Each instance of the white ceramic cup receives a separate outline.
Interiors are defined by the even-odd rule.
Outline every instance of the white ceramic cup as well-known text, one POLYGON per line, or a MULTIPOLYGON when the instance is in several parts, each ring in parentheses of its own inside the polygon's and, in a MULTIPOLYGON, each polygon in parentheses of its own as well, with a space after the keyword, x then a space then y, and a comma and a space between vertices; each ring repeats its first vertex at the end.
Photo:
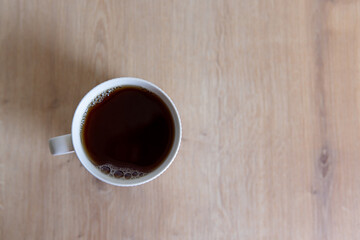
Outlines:
POLYGON ((165 92, 155 85, 147 81, 136 78, 125 77, 109 80, 98 85, 87 93, 80 102, 74 114, 72 123, 71 134, 64 135, 49 139, 49 144, 50 150, 53 155, 60 155, 75 152, 84 167, 95 177, 107 183, 118 186, 136 186, 151 181, 163 173, 170 165, 174 159, 180 147, 181 137, 182 131, 180 117, 176 108, 171 99, 167 96, 165 92), (135 86, 144 88, 155 94, 162 99, 167 106, 171 113, 175 128, 175 133, 173 145, 165 161, 153 171, 141 177, 133 179, 116 178, 103 173, 102 171, 91 162, 88 155, 85 150, 81 140, 81 126, 82 120, 91 102, 102 93, 115 87, 120 87, 123 86, 135 86))

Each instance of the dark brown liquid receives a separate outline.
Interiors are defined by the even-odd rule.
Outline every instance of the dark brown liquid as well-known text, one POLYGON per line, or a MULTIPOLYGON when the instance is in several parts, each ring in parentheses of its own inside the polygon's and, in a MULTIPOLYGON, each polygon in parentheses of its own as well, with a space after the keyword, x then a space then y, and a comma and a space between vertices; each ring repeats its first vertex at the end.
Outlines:
POLYGON ((165 103, 156 95, 144 89, 130 86, 116 89, 107 96, 100 102, 89 108, 85 118, 82 133, 82 139, 88 154, 94 165, 101 167, 102 171, 118 178, 123 177, 127 179, 141 176, 154 170, 165 160, 171 149, 174 139, 174 123, 169 110, 165 103), (134 170, 131 172, 124 172, 124 168, 134 170))

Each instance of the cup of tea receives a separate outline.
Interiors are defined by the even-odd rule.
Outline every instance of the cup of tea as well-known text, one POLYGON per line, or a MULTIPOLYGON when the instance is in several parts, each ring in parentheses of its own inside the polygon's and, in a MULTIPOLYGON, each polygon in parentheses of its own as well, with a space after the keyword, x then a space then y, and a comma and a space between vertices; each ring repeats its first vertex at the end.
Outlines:
POLYGON ((173 102, 165 92, 152 83, 141 79, 128 77, 109 80, 96 86, 85 95, 77 107, 72 120, 71 134, 59 136, 49 140, 50 152, 54 155, 60 155, 75 152, 84 167, 94 176, 100 180, 116 186, 136 186, 151 181, 160 175, 168 168, 175 158, 180 146, 182 130, 179 114, 173 102))

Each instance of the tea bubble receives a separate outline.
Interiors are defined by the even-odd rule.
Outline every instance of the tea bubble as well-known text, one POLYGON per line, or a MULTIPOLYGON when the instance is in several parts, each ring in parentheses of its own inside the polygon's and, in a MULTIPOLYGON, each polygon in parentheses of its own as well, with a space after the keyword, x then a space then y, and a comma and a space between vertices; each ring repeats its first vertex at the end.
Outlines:
POLYGON ((122 168, 116 167, 110 164, 105 164, 97 167, 103 173, 110 176, 118 179, 122 178, 126 179, 126 180, 139 178, 145 176, 146 174, 147 173, 143 172, 129 168, 122 168))

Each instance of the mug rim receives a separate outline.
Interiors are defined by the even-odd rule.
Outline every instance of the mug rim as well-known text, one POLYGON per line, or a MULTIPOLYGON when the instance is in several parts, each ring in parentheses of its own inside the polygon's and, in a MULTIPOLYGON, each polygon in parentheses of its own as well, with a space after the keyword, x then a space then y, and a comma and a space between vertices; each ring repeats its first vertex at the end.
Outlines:
POLYGON ((162 174, 171 164, 174 160, 179 150, 181 141, 182 131, 180 116, 175 105, 169 96, 164 91, 154 84, 148 81, 139 78, 127 77, 122 77, 120 78, 116 78, 105 81, 97 85, 85 94, 79 103, 75 111, 72 122, 71 133, 72 141, 76 155, 84 167, 95 177, 104 182, 117 186, 123 186, 127 187, 140 185, 153 180, 162 174), (175 133, 171 149, 165 160, 155 169, 144 176, 132 179, 116 178, 108 175, 102 172, 91 162, 90 157, 86 152, 81 139, 81 128, 83 123, 83 119, 90 104, 98 95, 112 88, 119 87, 122 86, 135 86, 144 88, 155 94, 161 98, 171 112, 171 116, 175 126, 175 133))

